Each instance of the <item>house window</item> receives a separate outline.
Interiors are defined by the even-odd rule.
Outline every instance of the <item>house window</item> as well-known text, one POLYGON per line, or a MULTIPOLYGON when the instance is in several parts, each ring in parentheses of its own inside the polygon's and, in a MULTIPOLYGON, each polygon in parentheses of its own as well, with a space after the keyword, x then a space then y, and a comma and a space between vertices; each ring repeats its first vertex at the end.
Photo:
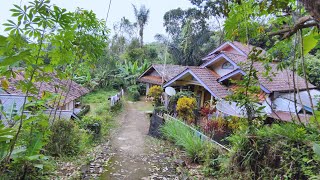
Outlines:
POLYGON ((230 62, 226 62, 222 65, 222 69, 234 69, 234 67, 230 62))

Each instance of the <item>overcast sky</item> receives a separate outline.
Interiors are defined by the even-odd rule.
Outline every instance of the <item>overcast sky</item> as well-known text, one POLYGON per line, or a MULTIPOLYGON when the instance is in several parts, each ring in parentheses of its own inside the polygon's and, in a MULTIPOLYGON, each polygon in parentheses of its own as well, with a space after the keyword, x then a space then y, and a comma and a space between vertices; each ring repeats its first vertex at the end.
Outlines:
MULTIPOLYGON (((135 21, 132 5, 133 4, 137 5, 138 7, 143 4, 150 9, 150 15, 149 22, 145 29, 145 34, 144 39, 146 42, 150 42, 154 41, 154 35, 158 33, 165 33, 163 25, 163 16, 167 11, 172 9, 179 8, 185 9, 192 6, 189 0, 112 0, 107 26, 112 29, 114 23, 120 21, 121 18, 125 16, 127 18, 131 21, 135 21)), ((71 11, 75 10, 78 7, 94 11, 99 19, 105 19, 107 15, 107 11, 109 3, 109 0, 51 0, 51 3, 55 4, 59 6, 67 9, 71 11)), ((11 13, 9 10, 13 7, 13 3, 14 4, 20 5, 20 1, 24 4, 31 0, 1 0, 0 1, 0 33, 4 35, 4 28, 2 24, 5 23, 7 19, 10 19, 11 13)))

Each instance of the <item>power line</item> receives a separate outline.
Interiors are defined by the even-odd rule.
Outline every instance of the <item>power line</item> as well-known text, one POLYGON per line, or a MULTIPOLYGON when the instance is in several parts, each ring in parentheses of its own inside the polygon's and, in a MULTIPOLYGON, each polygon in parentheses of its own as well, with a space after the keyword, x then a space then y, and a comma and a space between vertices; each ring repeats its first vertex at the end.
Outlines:
POLYGON ((110 10, 112 0, 110 0, 109 3, 107 14, 106 21, 107 24, 107 22, 110 10))

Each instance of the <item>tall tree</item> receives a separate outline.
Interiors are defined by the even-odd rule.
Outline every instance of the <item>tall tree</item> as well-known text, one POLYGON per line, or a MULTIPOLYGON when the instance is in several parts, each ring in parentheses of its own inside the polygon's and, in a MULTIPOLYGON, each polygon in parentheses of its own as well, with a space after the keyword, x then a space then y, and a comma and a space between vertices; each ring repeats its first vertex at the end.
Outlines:
POLYGON ((134 10, 134 12, 138 26, 139 26, 140 45, 142 48, 143 46, 143 41, 144 29, 147 24, 148 23, 150 10, 145 7, 145 5, 141 5, 139 11, 135 5, 132 5, 134 10))
POLYGON ((214 32, 210 31, 210 29, 206 20, 206 15, 199 10, 195 8, 190 8, 186 10, 183 10, 180 8, 169 11, 165 13, 164 18, 164 24, 166 31, 172 37, 172 41, 166 38, 162 35, 157 35, 156 39, 164 44, 168 45, 168 49, 174 60, 177 64, 186 65, 199 65, 201 60, 208 52, 214 48, 216 44, 213 39, 214 32))

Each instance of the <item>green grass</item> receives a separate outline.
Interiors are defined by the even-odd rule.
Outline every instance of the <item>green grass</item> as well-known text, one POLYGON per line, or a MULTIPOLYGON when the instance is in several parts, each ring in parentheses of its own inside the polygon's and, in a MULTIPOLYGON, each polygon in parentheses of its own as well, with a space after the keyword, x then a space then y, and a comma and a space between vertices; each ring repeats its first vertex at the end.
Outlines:
POLYGON ((108 100, 108 98, 116 94, 118 92, 115 90, 98 90, 93 92, 92 92, 83 97, 82 101, 83 101, 84 104, 86 104, 90 105, 90 110, 87 115, 100 116, 104 113, 108 113, 106 112, 110 111, 110 100, 108 100))
POLYGON ((137 103, 137 109, 140 111, 153 111, 154 109, 154 107, 151 102, 140 102, 142 103, 138 102, 137 103))
POLYGON ((191 130, 191 129, 179 122, 174 120, 167 120, 165 124, 162 126, 161 131, 165 137, 169 140, 173 142, 177 145, 181 147, 185 150, 187 155, 194 161, 198 161, 199 159, 199 154, 204 148, 205 147, 205 143, 198 138, 191 130))
POLYGON ((109 97, 114 95, 118 92, 115 90, 98 90, 93 92, 92 92, 83 97, 83 103, 87 104, 94 103, 109 103, 108 97, 109 99, 109 97))
POLYGON ((107 90, 101 89, 103 90, 98 90, 90 93, 88 94, 82 99, 84 104, 90 105, 90 110, 82 119, 87 121, 82 123, 85 123, 83 124, 89 123, 93 123, 93 121, 95 121, 100 122, 102 126, 101 129, 101 135, 102 139, 108 138, 108 135, 111 128, 115 127, 116 122, 115 124, 114 117, 115 117, 121 112, 122 108, 123 101, 120 102, 112 108, 110 106, 110 100, 108 100, 109 97, 114 95, 118 92, 115 90, 107 90))

